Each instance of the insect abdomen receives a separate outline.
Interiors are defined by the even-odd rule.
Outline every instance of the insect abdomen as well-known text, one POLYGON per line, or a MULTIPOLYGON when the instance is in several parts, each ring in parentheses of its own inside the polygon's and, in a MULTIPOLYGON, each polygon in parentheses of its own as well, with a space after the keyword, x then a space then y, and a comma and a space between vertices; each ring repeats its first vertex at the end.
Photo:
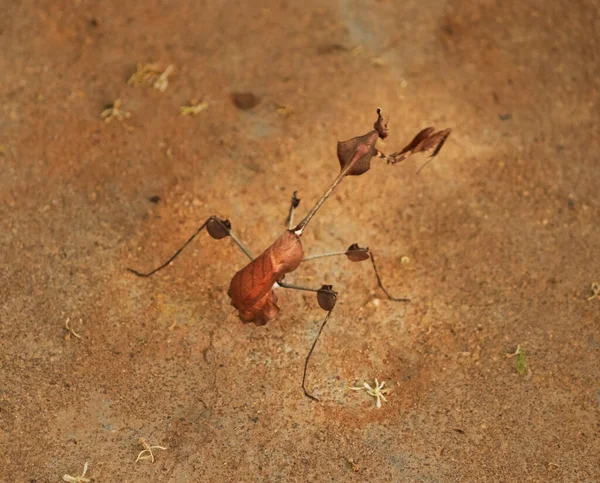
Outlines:
POLYGON ((276 316, 279 310, 276 304, 278 298, 273 291, 274 284, 282 279, 284 275, 297 269, 304 257, 302 245, 299 236, 292 231, 286 231, 258 257, 236 273, 231 282, 228 294, 232 300, 232 304, 239 312, 239 316, 243 322, 253 322, 258 325, 263 325, 276 316))

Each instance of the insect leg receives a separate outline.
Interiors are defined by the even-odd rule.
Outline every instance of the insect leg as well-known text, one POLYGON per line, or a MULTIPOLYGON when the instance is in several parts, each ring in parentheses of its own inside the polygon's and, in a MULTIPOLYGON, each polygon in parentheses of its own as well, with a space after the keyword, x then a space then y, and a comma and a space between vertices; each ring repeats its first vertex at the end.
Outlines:
POLYGON ((309 361, 314 349, 325 326, 332 312, 333 308, 328 311, 321 325, 317 336, 314 341, 308 354, 305 360, 302 383, 302 388, 304 392, 305 396, 315 401, 318 401, 318 399, 307 391, 305 387, 306 375, 309 361))
POLYGON ((321 325, 318 333, 305 360, 302 383, 302 388, 306 396, 315 401, 319 400, 307 391, 305 387, 306 375, 309 361, 315 347, 336 303, 337 297, 337 292, 333 291, 331 285, 324 285, 319 289, 314 289, 290 284, 283 282, 278 282, 278 285, 284 288, 308 291, 317 293, 317 300, 321 308, 327 312, 327 314, 321 325))
POLYGON ((383 285, 375 260, 373 253, 368 247, 364 248, 359 247, 359 245, 355 243, 350 246, 347 250, 307 256, 303 260, 303 262, 327 257, 342 255, 346 255, 350 261, 358 262, 370 259, 377 281, 378 285, 386 295, 389 300, 401 302, 408 302, 411 300, 407 298, 401 298, 392 296, 383 285))
POLYGON ((205 227, 207 230, 210 236, 216 239, 221 239, 230 236, 251 261, 253 258, 251 254, 236 236, 231 232, 231 223, 227 220, 223 220, 215 216, 211 216, 206 220, 184 244, 163 264, 147 273, 140 272, 131 268, 126 269, 136 275, 142 277, 148 277, 160 270, 166 267, 184 250, 205 227))

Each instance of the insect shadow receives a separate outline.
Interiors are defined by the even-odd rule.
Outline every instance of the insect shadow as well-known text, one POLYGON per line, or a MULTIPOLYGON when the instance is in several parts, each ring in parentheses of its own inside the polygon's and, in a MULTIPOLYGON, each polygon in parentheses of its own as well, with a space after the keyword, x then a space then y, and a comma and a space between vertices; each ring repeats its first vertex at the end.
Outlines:
POLYGON ((401 151, 387 155, 376 148, 376 140, 387 138, 389 131, 379 107, 373 130, 363 135, 344 141, 338 142, 337 153, 341 171, 325 192, 300 223, 294 226, 294 212, 300 202, 294 191, 286 222, 288 229, 268 247, 262 254, 255 258, 232 231, 230 221, 213 215, 208 218, 195 232, 165 263, 146 273, 129 268, 129 271, 140 277, 148 277, 168 266, 195 238, 205 228, 211 237, 218 240, 230 237, 251 261, 233 276, 228 292, 232 305, 237 309, 242 322, 263 325, 276 317, 279 311, 275 287, 315 292, 318 304, 327 313, 305 360, 302 382, 303 393, 312 400, 319 400, 307 391, 305 386, 308 363, 320 336, 335 306, 338 294, 331 285, 324 285, 317 289, 288 284, 284 281, 285 275, 295 271, 302 263, 324 257, 344 255, 352 262, 370 260, 379 286, 390 300, 397 302, 409 302, 407 298, 392 297, 383 285, 372 251, 368 247, 362 248, 355 242, 346 250, 305 257, 301 240, 302 235, 313 217, 321 206, 345 177, 362 175, 369 170, 373 158, 379 158, 392 165, 402 161, 413 154, 432 151, 431 158, 438 154, 450 133, 450 129, 437 131, 432 127, 424 128, 401 151))

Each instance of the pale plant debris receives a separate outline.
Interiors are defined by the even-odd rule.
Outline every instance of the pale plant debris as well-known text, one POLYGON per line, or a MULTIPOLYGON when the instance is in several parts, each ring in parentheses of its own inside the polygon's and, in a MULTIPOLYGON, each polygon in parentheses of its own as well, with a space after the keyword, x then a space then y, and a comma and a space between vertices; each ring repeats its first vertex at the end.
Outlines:
POLYGON ((587 298, 587 301, 592 301, 590 300, 599 299, 600 301, 600 283, 596 282, 593 282, 590 287, 592 294, 592 295, 587 298))
POLYGON ((182 106, 180 107, 180 111, 181 115, 186 116, 192 116, 196 115, 205 110, 209 107, 209 103, 203 100, 199 101, 193 98, 188 105, 182 106))
MULTIPOLYGON (((70 325, 70 318, 67 318, 65 322, 65 329, 67 332, 65 335, 65 340, 70 340, 71 335, 81 340, 82 338, 79 334, 75 332, 75 331, 70 325)), ((80 320, 80 324, 82 322, 81 318, 80 320)))
POLYGON ((346 460, 350 466, 353 472, 359 472, 360 468, 358 464, 356 459, 352 458, 347 458, 346 460))
POLYGON ((377 378, 375 378, 375 384, 373 388, 366 382, 361 387, 353 386, 348 388, 355 391, 366 390, 367 394, 376 398, 376 407, 381 409, 382 405, 381 401, 388 402, 384 394, 389 394, 390 390, 386 388, 384 390, 385 381, 379 382, 377 378))
POLYGON ((506 354, 506 359, 516 357, 516 367, 517 371, 521 376, 525 375, 528 371, 527 365, 526 363, 524 351, 521 345, 522 344, 518 344, 515 353, 506 354))
POLYGON ((506 354, 505 356, 507 359, 510 358, 514 357, 519 355, 521 351, 521 347, 518 343, 516 351, 513 353, 506 354))
POLYGON ((174 69, 174 65, 168 65, 164 70, 157 64, 144 64, 138 63, 136 67, 136 73, 132 74, 128 81, 128 85, 133 86, 151 86, 160 91, 161 92, 165 92, 169 84, 168 77, 174 69))
POLYGON ((388 65, 388 63, 387 59, 382 56, 379 56, 371 58, 371 63, 374 67, 378 67, 379 68, 384 67, 388 65))
POLYGON ((162 72, 161 68, 156 64, 145 64, 137 63, 136 68, 136 72, 132 74, 128 80, 127 84, 134 87, 139 86, 148 85, 152 85, 158 77, 162 72))
POLYGON ((66 474, 62 477, 63 481, 73 483, 87 483, 91 482, 91 479, 84 476, 86 475, 88 468, 88 462, 85 462, 82 474, 78 476, 73 476, 66 474))
POLYGON ((505 355, 507 359, 511 358, 516 357, 516 368, 518 373, 522 376, 528 373, 528 378, 530 372, 527 367, 524 351, 521 345, 522 344, 518 344, 516 349, 514 353, 510 353, 505 355))
POLYGON ((287 118, 288 117, 294 114, 294 110, 290 107, 285 105, 276 103, 276 112, 283 117, 287 118))
POLYGON ((401 264, 409 264, 410 262, 410 258, 407 256, 402 256, 400 260, 401 262, 401 264))
POLYGON ((102 112, 101 117, 106 123, 110 123, 114 119, 121 122, 125 119, 130 117, 130 113, 120 109, 121 103, 121 99, 116 99, 112 104, 107 106, 102 112))
POLYGON ((143 460, 149 460, 153 463, 155 459, 153 452, 154 449, 166 450, 168 448, 156 445, 152 445, 152 446, 147 443, 143 437, 140 437, 138 441, 140 445, 144 448, 138 455, 136 462, 143 460))
POLYGON ((153 84, 153 87, 161 92, 165 92, 169 84, 168 77, 174 69, 174 65, 169 65, 159 76, 153 84))

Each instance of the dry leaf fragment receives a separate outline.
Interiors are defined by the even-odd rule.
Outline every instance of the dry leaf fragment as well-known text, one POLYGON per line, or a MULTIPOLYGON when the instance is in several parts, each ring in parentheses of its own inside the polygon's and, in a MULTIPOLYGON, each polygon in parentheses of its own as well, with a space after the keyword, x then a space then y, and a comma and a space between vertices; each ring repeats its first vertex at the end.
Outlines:
POLYGON ((317 48, 317 53, 320 55, 325 55, 340 52, 346 52, 350 50, 349 48, 342 44, 338 43, 329 43, 321 45, 317 48))
POLYGON ((133 86, 150 85, 161 92, 164 92, 167 88, 169 83, 168 81, 168 77, 174 69, 174 65, 168 65, 166 69, 163 70, 158 64, 144 64, 138 63, 136 67, 136 73, 132 74, 128 81, 128 85, 133 86))
POLYGON ((360 175, 369 170, 372 158, 376 156, 386 160, 388 164, 395 164, 402 161, 411 155, 432 150, 431 158, 437 155, 451 132, 451 128, 435 132, 433 127, 425 128, 416 135, 411 142, 400 151, 387 156, 376 148, 377 139, 385 139, 389 133, 387 125, 378 107, 377 112, 378 118, 374 125, 374 129, 364 135, 355 137, 349 140, 338 142, 337 154, 342 170, 353 161, 353 165, 346 175, 360 175))
POLYGON ((131 75, 127 83, 131 86, 152 85, 160 74, 162 73, 162 71, 157 64, 144 64, 138 63, 136 66, 136 72, 131 75))
POLYGON ((337 151, 338 158, 342 170, 353 161, 355 163, 347 173, 347 175, 353 176, 361 175, 370 169, 370 164, 373 157, 379 154, 375 146, 378 139, 385 139, 388 135, 389 131, 387 125, 383 118, 380 107, 377 110, 378 117, 374 125, 374 129, 364 135, 355 137, 349 140, 338 142, 337 151))
POLYGON ((251 109, 257 106, 260 102, 260 98, 255 95, 251 92, 236 92, 232 94, 232 100, 236 107, 241 110, 246 111, 251 109))
POLYGON ((388 158, 393 158, 389 161, 393 164, 401 161, 413 154, 429 151, 433 149, 433 153, 429 157, 433 157, 437 155, 441 149, 447 138, 450 134, 452 130, 448 129, 435 132, 434 127, 428 127, 419 132, 408 145, 399 152, 389 155, 388 158))

